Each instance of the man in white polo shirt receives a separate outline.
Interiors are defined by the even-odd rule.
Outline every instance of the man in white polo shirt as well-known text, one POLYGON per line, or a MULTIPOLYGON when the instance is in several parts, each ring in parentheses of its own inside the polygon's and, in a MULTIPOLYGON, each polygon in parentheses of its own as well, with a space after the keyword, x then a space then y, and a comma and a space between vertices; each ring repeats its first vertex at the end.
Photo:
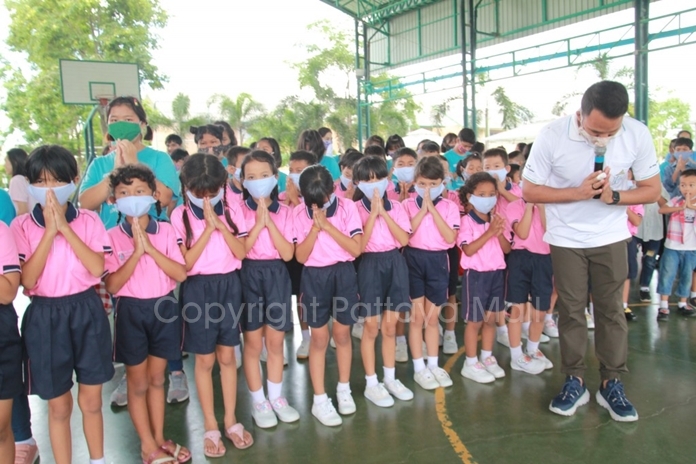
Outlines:
POLYGON ((626 240, 631 237, 627 225, 626 205, 654 203, 660 194, 659 168, 652 139, 645 125, 625 115, 628 108, 628 93, 622 83, 603 81, 591 86, 583 95, 580 111, 551 123, 536 138, 523 174, 523 198, 530 203, 546 203, 547 227, 545 239, 551 246, 555 284, 559 295, 558 304, 562 371, 567 377, 562 390, 549 405, 551 411, 564 416, 573 415, 578 407, 588 403, 591 397, 582 378, 586 369, 584 361, 587 345, 587 327, 584 312, 588 294, 588 278, 591 283, 594 306, 596 353, 600 363, 601 383, 595 399, 618 421, 634 421, 638 419, 637 411, 625 396, 619 374, 627 372, 628 330, 622 303, 622 289, 628 273, 626 240), (628 170, 633 172, 637 188, 629 190, 628 170))

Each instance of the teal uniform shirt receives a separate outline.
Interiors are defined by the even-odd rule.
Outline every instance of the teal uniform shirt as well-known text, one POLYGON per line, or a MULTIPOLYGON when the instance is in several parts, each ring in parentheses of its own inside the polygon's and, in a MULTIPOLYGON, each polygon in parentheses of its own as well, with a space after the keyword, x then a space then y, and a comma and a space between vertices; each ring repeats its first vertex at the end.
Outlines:
POLYGON ((4 189, 0 189, 0 221, 3 222, 9 226, 12 221, 16 216, 16 212, 15 207, 8 192, 4 189))
POLYGON ((334 181, 340 179, 341 171, 338 164, 334 158, 329 156, 330 157, 324 156, 320 162, 320 164, 328 169, 331 174, 334 181))

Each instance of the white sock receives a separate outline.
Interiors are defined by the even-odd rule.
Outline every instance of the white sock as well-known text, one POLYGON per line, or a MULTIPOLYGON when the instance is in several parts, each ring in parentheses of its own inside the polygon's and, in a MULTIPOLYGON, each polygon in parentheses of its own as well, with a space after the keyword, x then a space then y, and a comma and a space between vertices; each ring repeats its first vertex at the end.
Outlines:
POLYGON ((364 324, 365 320, 365 318, 363 317, 358 317, 358 319, 357 324, 361 324, 360 325, 364 324))
POLYGON ((303 341, 309 341, 310 339, 310 333, 309 329, 305 330, 302 330, 302 337, 303 341))
POLYGON ((366 382, 366 387, 369 388, 377 386, 379 384, 378 379, 376 374, 369 376, 365 376, 366 382))
MULTIPOLYGON (((645 287, 641 286, 640 289, 641 291, 645 291, 647 292, 649 291, 649 287, 645 287)), ((691 292, 691 297, 696 297, 696 292, 691 292)))
POLYGON ((268 398, 270 401, 274 401, 282 396, 282 381, 279 383, 274 383, 267 379, 268 398))
POLYGON ((511 355, 511 359, 516 362, 519 358, 523 356, 521 345, 513 348, 511 345, 510 349, 511 355))
POLYGON ((530 323, 530 321, 527 321, 522 323, 522 331, 525 333, 529 333, 530 323))
POLYGON ((502 326, 496 327, 497 335, 501 335, 509 333, 508 332, 507 324, 502 326))
POLYGON ((344 383, 338 382, 337 387, 337 392, 346 392, 344 391, 350 392, 350 383, 344 383))
POLYGON ((594 307, 593 302, 590 302, 589 305, 589 310, 590 314, 594 314, 594 307))
POLYGON ((686 302, 681 301, 677 303, 679 308, 683 308, 686 307, 686 302))
POLYGON ((446 337, 450 336, 451 337, 455 337, 455 331, 453 330, 447 330, 444 332, 444 336, 446 337))
POLYGON ((661 300, 659 306, 662 309, 668 309, 668 301, 664 300, 661 300))
POLYGON ((527 353, 533 354, 534 352, 535 354, 538 349, 539 345, 539 341, 535 342, 528 340, 527 343, 527 353))
POLYGON ((325 392, 325 394, 318 395, 314 395, 314 403, 315 405, 319 405, 327 402, 328 400, 328 396, 325 392))
POLYGON ((548 312, 545 316, 545 321, 552 321, 553 319, 553 314, 548 314, 548 312))
POLYGON ((413 359, 414 368, 414 372, 417 373, 422 371, 426 368, 425 363, 423 358, 418 358, 420 359, 413 359))
POLYGON ((474 357, 466 357, 466 364, 472 366, 470 365, 474 365, 479 361, 478 358, 474 357))
POLYGON ((253 403, 256 404, 263 403, 266 399, 265 395, 264 394, 263 388, 262 388, 257 391, 250 391, 252 398, 253 403))
POLYGON ((628 306, 628 303, 627 302, 623 302, 623 307, 625 310, 628 306))
POLYGON ((435 357, 428 356, 427 361, 428 359, 428 368, 432 370, 439 367, 438 362, 438 356, 433 356, 435 357))
POLYGON ((92 459, 90 459, 90 464, 106 464, 106 461, 104 457, 102 457, 102 458, 94 460, 92 459))
POLYGON ((492 351, 489 351, 481 350, 480 357, 481 362, 492 356, 492 351))
POLYGON ((242 358, 241 345, 237 345, 236 347, 235 345, 235 355, 236 359, 240 359, 242 358))
POLYGON ((387 381, 391 381, 391 382, 395 381, 395 368, 389 368, 385 366, 384 368, 383 366, 384 374, 384 378, 385 382, 387 381))
POLYGON ((23 441, 17 441, 16 440, 15 445, 26 445, 35 446, 36 444, 36 442, 34 438, 32 437, 28 439, 23 441))
POLYGON ((691 293, 690 291, 690 298, 696 298, 696 292, 692 291, 691 293))
POLYGON ((406 344, 406 337, 405 335, 403 336, 397 336, 396 339, 396 343, 399 344, 406 344))

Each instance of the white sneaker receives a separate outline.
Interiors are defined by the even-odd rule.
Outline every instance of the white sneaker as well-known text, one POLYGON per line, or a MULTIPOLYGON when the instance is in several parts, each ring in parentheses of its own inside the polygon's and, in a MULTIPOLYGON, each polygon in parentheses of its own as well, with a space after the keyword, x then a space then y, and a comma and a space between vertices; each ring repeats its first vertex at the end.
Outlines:
POLYGON ((243 360, 243 356, 240 349, 236 349, 240 347, 235 347, 236 368, 239 369, 242 367, 243 360))
POLYGON ((485 366, 482 363, 478 362, 472 365, 465 362, 460 374, 464 377, 479 383, 490 383, 495 381, 495 376, 486 370, 485 366))
POLYGON ((552 319, 550 320, 546 320, 544 324, 544 326, 543 333, 549 337, 553 338, 557 338, 559 337, 559 333, 558 328, 556 322, 552 319))
POLYGON ((353 337, 357 338, 358 339, 362 339, 363 335, 364 327, 364 323, 359 322, 354 324, 351 332, 353 337))
POLYGON ((444 331, 443 327, 439 324, 438 323, 439 335, 439 346, 442 347, 444 342, 443 337, 444 339, 444 331))
POLYGON ((267 400, 262 402, 255 404, 252 409, 252 416, 256 424, 260 428, 271 428, 277 426, 278 423, 277 418, 271 405, 269 401, 267 400))
POLYGON ((401 342, 397 341, 396 344, 396 354, 395 361, 401 363, 408 362, 408 346, 405 341, 401 342))
POLYGON ((427 345, 425 341, 423 341, 422 346, 422 357, 425 359, 427 359, 428 355, 427 349, 427 345))
POLYGON ((385 387, 390 394, 394 397, 402 401, 406 401, 413 400, 414 396, 413 392, 402 384, 397 378, 396 380, 392 381, 385 381, 384 383, 385 387))
MULTIPOLYGON (((550 338, 542 333, 540 337, 539 343, 548 343, 550 340, 550 338)), ((523 328, 521 332, 521 338, 525 340, 529 339, 529 335, 528 331, 523 328)))
POLYGON ((336 349, 336 345, 334 340, 332 336, 330 339, 330 343, 329 344, 331 348, 336 349))
POLYGON ((540 334, 540 338, 539 342, 542 343, 548 343, 550 340, 550 338, 542 332, 541 336, 540 334))
POLYGON ((553 363, 539 350, 538 349, 535 353, 529 354, 528 352, 528 355, 534 359, 539 361, 544 364, 545 370, 552 369, 553 367, 553 363))
POLYGON ((439 367, 432 368, 434 369, 429 369, 441 387, 445 387, 445 388, 449 387, 453 385, 453 383, 448 373, 443 369, 439 367))
POLYGON ((387 389, 385 388, 384 384, 380 383, 375 386, 371 387, 365 389, 365 398, 377 406, 384 408, 392 407, 394 404, 394 400, 387 389))
POLYGON ((300 360, 307 359, 309 356, 310 341, 308 338, 307 340, 303 339, 300 345, 296 351, 296 358, 300 360))
POLYGON ((502 334, 498 334, 496 337, 497 342, 504 346, 509 348, 510 344, 509 339, 509 334, 506 332, 502 334))
POLYGON ((328 401, 318 404, 314 403, 311 411, 313 416, 321 423, 326 426, 333 427, 342 425, 342 418, 338 414, 335 409, 330 398, 328 401))
POLYGON ((112 406, 123 407, 127 406, 128 402, 127 389, 127 382, 126 375, 124 374, 118 384, 116 389, 112 393, 110 398, 110 402, 112 406))
POLYGON ((298 421, 300 418, 299 412, 289 405, 285 397, 279 397, 271 403, 273 410, 280 421, 286 423, 290 423, 298 421))
POLYGON ((544 371, 545 367, 544 363, 535 359, 528 355, 524 354, 516 360, 511 362, 511 368, 514 370, 520 371, 535 375, 540 373, 544 371))
POLYGON ((422 388, 426 390, 434 390, 440 387, 440 384, 431 371, 427 367, 421 371, 414 374, 414 379, 417 384, 422 388))
POLYGON ((490 373, 497 379, 505 377, 505 372, 498 364, 495 356, 490 356, 482 362, 486 370, 490 373))
POLYGON ((443 345, 443 353, 449 355, 457 353, 458 349, 457 341, 455 336, 448 334, 444 336, 443 345))
POLYGON ((345 391, 337 392, 337 396, 338 410, 341 415, 348 415, 356 413, 356 406, 354 401, 350 390, 345 391))
POLYGON ((189 390, 187 382, 187 378, 185 372, 181 371, 180 373, 174 374, 169 373, 169 386, 166 400, 168 404, 174 404, 181 403, 189 399, 189 390))
POLYGON ((593 329, 595 328, 595 324, 593 316, 588 312, 586 310, 585 315, 587 324, 587 328, 589 329, 593 329))

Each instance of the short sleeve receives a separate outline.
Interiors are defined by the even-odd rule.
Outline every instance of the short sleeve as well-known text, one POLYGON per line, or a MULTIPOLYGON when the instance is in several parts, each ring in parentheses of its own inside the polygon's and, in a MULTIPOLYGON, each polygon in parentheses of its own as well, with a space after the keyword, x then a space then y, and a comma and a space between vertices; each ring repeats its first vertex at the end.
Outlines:
POLYGON ((346 200, 342 201, 340 205, 345 209, 346 214, 345 223, 345 227, 347 232, 350 237, 363 233, 362 222, 358 211, 354 201, 346 200))
POLYGON ((309 221, 305 221, 301 220, 298 216, 305 213, 298 208, 305 208, 303 204, 299 204, 293 211, 291 215, 293 222, 293 229, 296 242, 299 243, 303 242, 308 235, 307 224, 311 227, 313 223, 309 221))
POLYGON ((402 202, 401 205, 402 205, 407 218, 408 218, 409 222, 412 220, 416 213, 414 212, 415 208, 411 208, 411 205, 415 205, 415 203, 413 199, 408 198, 402 202))
POLYGON ((644 206, 642 205, 632 205, 628 207, 628 208, 636 214, 642 217, 644 214, 644 206))
POLYGON ((524 214, 525 209, 525 205, 522 200, 518 200, 509 204, 506 210, 506 214, 505 218, 507 223, 511 229, 513 225, 521 220, 524 214))
POLYGON ((241 238, 246 237, 248 234, 246 223, 242 209, 239 205, 233 204, 228 204, 228 209, 230 213, 230 217, 236 226, 238 230, 237 238, 241 238))
POLYGON ((113 168, 114 163, 113 158, 113 153, 100 158, 96 158, 88 167, 80 187, 80 194, 81 194, 88 189, 96 185, 103 180, 105 174, 111 171, 113 168))
POLYGON ((185 206, 179 206, 172 212, 170 220, 171 220, 171 224, 174 230, 175 236, 180 243, 184 243, 186 236, 186 230, 183 222, 183 218, 184 210, 185 206))
POLYGON ((15 272, 21 272, 18 250, 12 233, 9 227, 5 223, 0 223, 0 241, 3 245, 0 249, 0 274, 3 275, 9 274, 15 272))
POLYGON ((673 197, 667 201, 666 205, 669 207, 675 207, 677 202, 680 200, 680 197, 673 197))
MULTIPOLYGON (((641 123, 636 122, 637 128, 640 132, 637 150, 636 158, 633 163, 632 167, 633 175, 636 181, 642 181, 653 177, 659 174, 659 167, 656 155, 654 144, 648 128, 641 123)), ((532 149, 536 146, 536 142, 532 149)))
POLYGON ((291 243, 295 243, 297 241, 293 223, 293 216, 291 208, 285 208, 281 206, 281 210, 283 214, 281 220, 283 221, 282 226, 280 229, 281 233, 286 240, 291 243))
POLYGON ((109 240, 111 248, 111 252, 106 254, 105 259, 105 271, 110 274, 115 272, 122 266, 118 259, 118 249, 116 241, 113 236, 111 230, 115 229, 110 229, 107 233, 109 240))
MULTIPOLYGON (((93 213, 90 213, 86 223, 85 238, 85 244, 94 251, 100 253, 111 253, 112 251, 111 241, 103 224, 97 215, 93 213)), ((84 209, 80 214, 88 214, 84 209)))
POLYGON ((397 225, 402 229, 410 234, 412 233, 412 227, 410 221, 406 212, 401 204, 397 202, 392 202, 392 209, 393 213, 392 216, 397 225))
POLYGON ((443 218, 449 226, 456 230, 460 229, 461 219, 458 206, 453 202, 447 200, 447 209, 445 210, 445 214, 443 218))
POLYGON ((550 176, 551 172, 551 162, 554 148, 550 140, 553 135, 553 131, 547 127, 536 138, 533 145, 528 159, 525 164, 523 172, 523 178, 537 185, 545 185, 547 180, 550 176))
POLYGON ((10 228, 18 254, 19 259, 25 262, 29 260, 32 255, 32 251, 24 224, 28 217, 27 215, 22 215, 14 220, 11 224, 10 228))
POLYGON ((171 225, 163 222, 160 226, 165 232, 166 236, 166 256, 172 260, 178 263, 183 265, 185 264, 185 260, 181 251, 180 245, 183 243, 183 240, 177 237, 177 234, 175 230, 171 225))
POLYGON ((457 242, 460 247, 466 244, 470 244, 474 240, 473 231, 471 220, 468 216, 464 215, 461 219, 461 223, 458 234, 457 238, 457 242))
POLYGON ((24 176, 16 175, 11 178, 9 185, 8 191, 11 198, 13 202, 22 202, 29 203, 30 201, 28 190, 28 182, 24 176))

